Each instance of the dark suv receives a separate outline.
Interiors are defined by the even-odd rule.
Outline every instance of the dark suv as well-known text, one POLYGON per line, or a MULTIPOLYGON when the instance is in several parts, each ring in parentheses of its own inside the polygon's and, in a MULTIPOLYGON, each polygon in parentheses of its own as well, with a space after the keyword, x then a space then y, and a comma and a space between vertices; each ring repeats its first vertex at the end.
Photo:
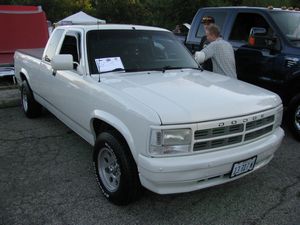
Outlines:
POLYGON ((214 8, 203 8, 199 9, 194 18, 186 40, 186 45, 191 51, 195 51, 199 50, 199 44, 202 37, 206 34, 200 20, 204 16, 213 16, 217 24, 221 30, 222 37, 231 43, 235 51, 238 79, 257 85, 275 92, 282 98, 283 102, 287 109, 285 116, 293 133, 298 140, 300 140, 300 12, 295 10, 285 9, 254 7, 218 7, 214 8))

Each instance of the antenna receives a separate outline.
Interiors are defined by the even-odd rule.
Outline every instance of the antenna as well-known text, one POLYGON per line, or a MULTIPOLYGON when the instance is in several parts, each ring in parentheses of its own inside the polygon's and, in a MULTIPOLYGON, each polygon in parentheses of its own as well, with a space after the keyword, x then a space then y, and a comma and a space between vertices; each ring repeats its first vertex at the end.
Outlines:
MULTIPOLYGON (((100 64, 99 62, 98 68, 99 72, 98 70, 99 74, 99 76, 98 80, 99 84, 101 82, 100 69, 100 64)), ((100 40, 99 39, 99 32, 96 33, 97 37, 96 40, 97 38, 97 44, 100 40)), ((99 23, 97 23, 98 31, 100 30, 99 23)))

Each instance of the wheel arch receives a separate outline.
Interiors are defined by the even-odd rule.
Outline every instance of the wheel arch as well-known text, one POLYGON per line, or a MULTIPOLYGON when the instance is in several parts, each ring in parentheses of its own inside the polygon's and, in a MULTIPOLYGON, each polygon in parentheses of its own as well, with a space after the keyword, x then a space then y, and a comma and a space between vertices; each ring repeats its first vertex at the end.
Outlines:
POLYGON ((23 68, 22 68, 19 73, 19 74, 21 81, 20 79, 21 84, 25 79, 27 81, 29 86, 30 86, 29 82, 30 84, 30 79, 27 71, 23 68))
MULTIPOLYGON (((95 110, 93 114, 92 118, 90 121, 90 125, 92 133, 94 137, 94 143, 95 143, 97 136, 101 133, 105 131, 112 131, 116 132, 129 149, 134 159, 136 159, 137 155, 136 149, 135 149, 134 145, 134 141, 132 136, 129 130, 125 124, 117 118, 114 116, 108 113, 99 110, 95 110)), ((94 151, 93 155, 93 159, 94 159, 95 153, 94 151)))

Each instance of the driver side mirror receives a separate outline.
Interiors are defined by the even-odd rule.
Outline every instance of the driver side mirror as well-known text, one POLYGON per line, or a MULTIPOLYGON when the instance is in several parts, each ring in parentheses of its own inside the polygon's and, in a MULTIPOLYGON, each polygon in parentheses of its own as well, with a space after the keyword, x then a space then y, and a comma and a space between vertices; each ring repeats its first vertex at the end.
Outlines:
POLYGON ((274 36, 270 36, 265 28, 259 27, 252 27, 250 31, 248 42, 248 45, 251 46, 261 48, 266 48, 272 50, 279 50, 277 42, 278 42, 278 38, 274 36))
POLYGON ((57 55, 53 56, 51 63, 52 68, 54 71, 61 70, 72 70, 73 68, 73 56, 69 54, 60 54, 62 55, 57 55))
POLYGON ((73 56, 70 54, 59 54, 61 55, 57 55, 53 56, 51 63, 51 64, 53 71, 53 75, 55 75, 57 70, 73 70, 75 67, 79 75, 83 75, 84 71, 82 66, 78 63, 73 61, 73 56))

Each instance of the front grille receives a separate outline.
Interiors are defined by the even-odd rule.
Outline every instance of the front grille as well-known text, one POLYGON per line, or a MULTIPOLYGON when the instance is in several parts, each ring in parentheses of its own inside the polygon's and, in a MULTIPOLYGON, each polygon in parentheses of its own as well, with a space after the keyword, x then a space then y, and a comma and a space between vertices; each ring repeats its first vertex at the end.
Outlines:
POLYGON ((241 142, 242 140, 243 135, 238 135, 240 136, 234 136, 232 137, 219 139, 210 141, 198 142, 194 144, 194 151, 206 150, 207 149, 216 148, 224 146, 236 144, 241 142))
POLYGON ((243 131, 243 124, 239 124, 237 125, 233 125, 224 127, 220 127, 211 129, 201 130, 196 131, 194 135, 195 135, 195 140, 210 138, 226 135, 228 135, 238 133, 243 131))
POLYGON ((243 140, 247 141, 257 138, 272 131, 273 127, 273 125, 269 126, 255 131, 253 132, 248 133, 245 135, 245 139, 243 140))
POLYGON ((295 67, 299 67, 299 59, 297 58, 286 58, 285 62, 285 66, 289 68, 295 67))
POLYGON ((274 115, 261 119, 255 121, 249 122, 246 124, 246 129, 247 131, 250 130, 263 126, 270 123, 274 122, 275 116, 274 115))
MULTIPOLYGON (((208 129, 198 130, 194 132, 194 139, 195 141, 193 151, 200 151, 213 149, 225 147, 253 140, 263 136, 269 133, 273 130, 273 125, 275 120, 275 116, 271 115, 261 119, 256 120, 249 122, 245 122, 246 120, 242 120, 243 122, 236 124, 228 126, 220 127, 215 127, 208 129)), ((222 122, 218 125, 223 124, 222 122)))

